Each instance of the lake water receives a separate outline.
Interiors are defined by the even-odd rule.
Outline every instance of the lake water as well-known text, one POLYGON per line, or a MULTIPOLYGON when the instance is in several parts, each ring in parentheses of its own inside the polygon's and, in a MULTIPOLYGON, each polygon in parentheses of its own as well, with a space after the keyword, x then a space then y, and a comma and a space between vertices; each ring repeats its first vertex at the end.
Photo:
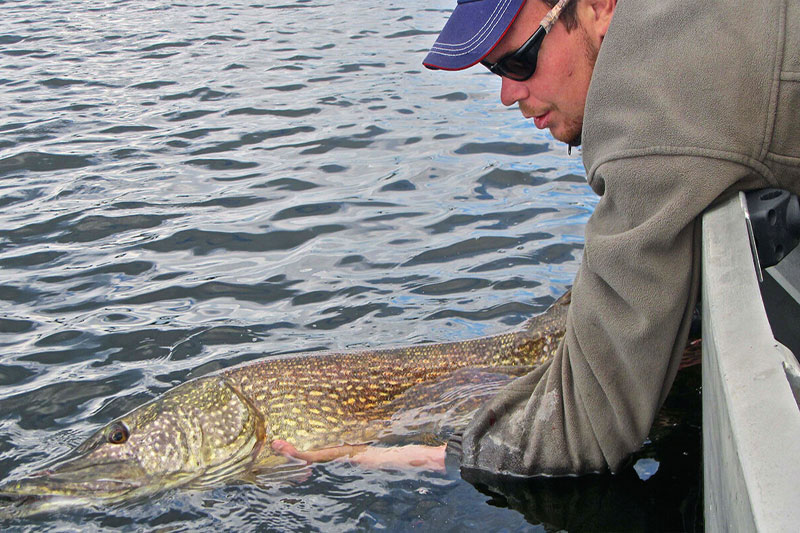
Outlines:
MULTIPOLYGON (((81 442, 92 430, 184 380, 251 359, 322 349, 347 350, 392 345, 459 340, 505 331, 542 310, 570 285, 580 260, 583 227, 596 200, 585 182, 580 156, 499 104, 499 77, 474 70, 456 73, 430 72, 420 63, 454 3, 450 0, 324 2, 311 0, 280 3, 143 0, 117 1, 1 1, 0 56, 0 478, 28 473, 81 442)), ((491 488, 438 474, 368 471, 344 464, 318 465, 306 479, 255 486, 236 484, 207 491, 175 491, 157 499, 110 509, 89 509, 1 524, 14 531, 200 531, 420 531, 671 530, 691 528, 697 519, 699 451, 697 374, 690 373, 663 416, 662 430, 619 476, 509 483, 491 488)))

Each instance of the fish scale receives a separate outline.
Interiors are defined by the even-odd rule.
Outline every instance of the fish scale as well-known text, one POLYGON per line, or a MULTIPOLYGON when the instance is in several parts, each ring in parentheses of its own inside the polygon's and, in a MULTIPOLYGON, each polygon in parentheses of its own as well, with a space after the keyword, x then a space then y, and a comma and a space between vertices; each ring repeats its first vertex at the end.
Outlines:
POLYGON ((180 486, 202 487, 247 477, 255 471, 285 463, 288 459, 274 452, 269 444, 276 439, 286 440, 303 452, 344 444, 368 443, 389 436, 416 432, 422 441, 428 436, 426 428, 446 420, 451 426, 460 424, 510 377, 549 360, 563 335, 570 295, 566 294, 548 309, 516 331, 464 341, 345 353, 301 354, 246 363, 218 373, 188 381, 106 425, 52 468, 0 486, 0 517, 18 517, 79 505, 128 501, 180 486))
POLYGON ((292 442, 298 449, 307 450, 365 439, 385 425, 393 412, 421 407, 429 399, 405 393, 417 385, 436 381, 460 369, 482 367, 528 367, 547 360, 563 334, 561 326, 526 330, 466 341, 350 353, 334 353, 269 360, 227 370, 221 373, 253 404, 254 408, 268 417, 267 439, 282 439, 292 442), (403 402, 399 404, 396 400, 402 394, 403 402))

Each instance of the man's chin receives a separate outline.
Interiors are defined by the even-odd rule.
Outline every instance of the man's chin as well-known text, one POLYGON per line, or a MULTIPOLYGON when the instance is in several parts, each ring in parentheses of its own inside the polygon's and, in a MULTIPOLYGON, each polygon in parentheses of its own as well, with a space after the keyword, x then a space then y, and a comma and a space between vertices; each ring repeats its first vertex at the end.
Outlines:
POLYGON ((582 142, 581 133, 578 133, 578 135, 574 137, 570 140, 566 141, 569 147, 571 148, 580 146, 582 142))
POLYGON ((581 145, 582 140, 581 136, 582 132, 582 128, 571 128, 566 131, 559 129, 550 129, 551 135, 557 140, 565 143, 572 147, 576 147, 581 145))

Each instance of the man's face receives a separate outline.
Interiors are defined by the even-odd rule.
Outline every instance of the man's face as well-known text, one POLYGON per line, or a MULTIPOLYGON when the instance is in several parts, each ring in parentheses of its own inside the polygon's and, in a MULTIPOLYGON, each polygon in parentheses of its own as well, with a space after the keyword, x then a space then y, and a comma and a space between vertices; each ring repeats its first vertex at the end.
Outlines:
MULTIPOLYGON (((585 16, 587 11, 578 5, 578 26, 568 32, 562 21, 557 22, 543 41, 539 52, 536 70, 532 77, 524 81, 516 81, 502 77, 501 100, 507 107, 517 102, 524 117, 533 119, 537 129, 549 128, 553 137, 561 141, 579 145, 583 121, 584 107, 591 77, 601 40, 594 28, 587 29, 584 20, 588 19, 591 25, 593 18, 585 16)), ((505 55, 518 49, 534 32, 550 8, 542 0, 528 0, 504 37, 486 58, 490 62, 495 62, 505 55)))

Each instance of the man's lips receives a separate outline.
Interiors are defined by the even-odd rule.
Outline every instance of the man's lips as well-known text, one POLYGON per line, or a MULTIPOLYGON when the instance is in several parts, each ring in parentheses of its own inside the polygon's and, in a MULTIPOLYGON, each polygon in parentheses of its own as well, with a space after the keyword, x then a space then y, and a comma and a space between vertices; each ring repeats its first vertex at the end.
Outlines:
POLYGON ((548 111, 540 115, 533 116, 535 126, 539 129, 545 129, 548 125, 551 111, 548 111))
POLYGON ((539 129, 547 128, 550 124, 552 115, 552 108, 538 113, 532 108, 520 102, 519 107, 522 114, 526 119, 533 119, 535 126, 539 129))

